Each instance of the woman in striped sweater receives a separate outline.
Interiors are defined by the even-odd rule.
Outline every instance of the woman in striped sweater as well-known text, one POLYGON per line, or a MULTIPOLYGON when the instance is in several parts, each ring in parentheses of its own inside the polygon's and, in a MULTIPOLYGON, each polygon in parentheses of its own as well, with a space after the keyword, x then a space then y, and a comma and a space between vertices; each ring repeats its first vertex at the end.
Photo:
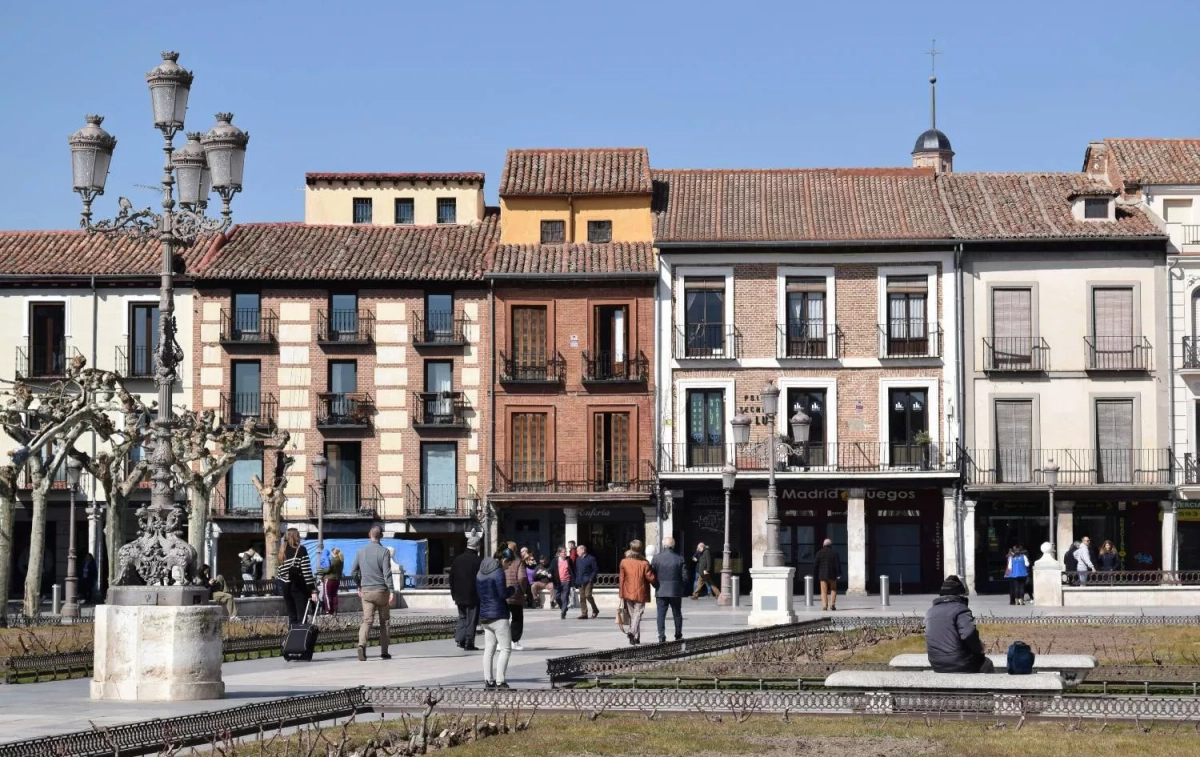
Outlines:
POLYGON ((278 553, 278 576, 283 592, 283 597, 291 622, 298 622, 302 619, 309 600, 316 602, 318 596, 315 578, 307 551, 301 544, 301 539, 298 529, 290 528, 286 533, 285 539, 278 553))

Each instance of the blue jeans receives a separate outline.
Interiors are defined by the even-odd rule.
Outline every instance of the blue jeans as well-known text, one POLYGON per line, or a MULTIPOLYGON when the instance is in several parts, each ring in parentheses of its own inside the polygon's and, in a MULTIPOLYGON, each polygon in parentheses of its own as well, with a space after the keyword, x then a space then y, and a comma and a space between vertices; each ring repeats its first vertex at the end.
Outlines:
POLYGON ((1089 571, 1085 568, 1080 568, 1078 571, 1079 582, 1081 586, 1086 585, 1087 581, 1087 575, 1089 571))
POLYGON ((560 585, 555 587, 555 595, 558 602, 561 614, 564 619, 571 605, 571 592, 572 588, 569 582, 565 582, 560 585))
POLYGON ((682 638, 682 597, 666 597, 658 596, 656 600, 657 608, 657 629, 659 641, 665 641, 665 624, 668 607, 672 611, 675 633, 674 637, 676 641, 682 638))

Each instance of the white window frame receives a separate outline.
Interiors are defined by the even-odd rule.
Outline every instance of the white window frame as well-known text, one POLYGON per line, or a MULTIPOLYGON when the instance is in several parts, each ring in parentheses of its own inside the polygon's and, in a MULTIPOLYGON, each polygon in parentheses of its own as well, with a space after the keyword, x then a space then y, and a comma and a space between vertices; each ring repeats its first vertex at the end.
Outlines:
POLYGON ((676 413, 674 421, 674 449, 680 449, 687 443, 687 391, 699 389, 718 389, 724 391, 724 439, 727 444, 733 441, 731 420, 736 414, 736 382, 734 378, 723 379, 696 378, 692 379, 679 379, 675 381, 676 413))
MULTIPOLYGON (((780 266, 777 270, 777 339, 780 326, 786 329, 787 319, 787 299, 786 284, 788 278, 805 277, 824 277, 826 284, 825 303, 826 359, 836 358, 836 308, 835 269, 831 267, 824 268, 780 266)), ((794 360, 799 359, 779 357, 783 360, 794 360)))
POLYGON ((925 276, 927 280, 926 321, 926 329, 940 324, 938 286, 938 272, 935 266, 884 267, 877 268, 877 284, 878 298, 877 327, 886 327, 888 323, 888 310, 887 281, 889 277, 914 276, 925 276))
POLYGON ((136 304, 160 304, 160 299, 158 295, 132 295, 122 298, 120 305, 124 308, 123 321, 124 327, 123 336, 127 345, 131 330, 131 315, 132 309, 131 305, 136 304))
POLYGON ((891 389, 919 388, 927 391, 928 430, 932 443, 940 449, 940 435, 943 416, 938 393, 938 378, 930 377, 913 377, 911 378, 893 378, 879 379, 879 393, 878 393, 880 442, 882 451, 880 456, 882 465, 890 466, 890 409, 888 405, 888 396, 891 389))
POLYGON ((64 338, 69 339, 73 338, 72 327, 73 320, 71 301, 72 297, 61 294, 40 294, 38 295, 25 295, 22 301, 22 340, 27 343, 30 336, 30 304, 35 302, 48 304, 61 303, 64 307, 64 338))
MULTIPOLYGON (((826 437, 825 444, 836 445, 838 440, 838 411, 837 378, 797 377, 781 377, 776 380, 780 390, 780 403, 786 403, 788 389, 820 389, 826 391, 826 407, 825 411, 826 425, 826 437)), ((788 436, 792 409, 781 405, 780 410, 776 417, 777 434, 784 436, 788 436)))
MULTIPOLYGON (((674 288, 673 297, 675 314, 674 319, 675 324, 669 353, 675 360, 710 362, 723 359, 734 360, 741 356, 717 358, 710 357, 698 358, 675 358, 674 340, 686 323, 685 302, 687 278, 708 277, 724 277, 724 326, 726 330, 735 327, 734 316, 734 270, 732 266, 678 267, 674 269, 674 288)), ((726 353, 730 352, 730 345, 725 343, 726 353)))

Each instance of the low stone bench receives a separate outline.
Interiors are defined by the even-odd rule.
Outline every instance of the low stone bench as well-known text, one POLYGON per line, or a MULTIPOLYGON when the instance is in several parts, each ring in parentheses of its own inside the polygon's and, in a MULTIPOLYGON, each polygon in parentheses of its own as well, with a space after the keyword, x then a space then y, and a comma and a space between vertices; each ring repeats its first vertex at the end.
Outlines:
MULTIPOLYGON (((1065 685, 1071 687, 1083 682, 1098 663, 1094 657, 1087 655, 1063 654, 1036 655, 1033 669, 1035 673, 1056 673, 1060 675, 1065 685)), ((901 670, 923 671, 931 669, 927 654, 901 654, 893 658, 889 663, 889 667, 901 670)), ((992 661, 998 673, 1004 671, 1007 665, 1007 656, 1003 654, 986 655, 992 661)))
POLYGON ((875 692, 927 691, 946 692, 1011 694, 1060 694, 1065 687, 1062 678, 1056 673, 1035 673, 1027 675, 953 673, 938 673, 927 670, 884 671, 842 670, 832 674, 825 679, 825 687, 837 689, 850 689, 875 692))

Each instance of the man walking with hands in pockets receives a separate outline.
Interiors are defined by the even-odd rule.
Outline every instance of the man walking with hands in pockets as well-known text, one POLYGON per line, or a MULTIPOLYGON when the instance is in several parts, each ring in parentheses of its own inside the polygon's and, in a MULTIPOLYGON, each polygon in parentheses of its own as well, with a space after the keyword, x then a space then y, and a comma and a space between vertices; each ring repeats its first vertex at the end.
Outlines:
POLYGON ((356 582, 361 600, 363 617, 360 626, 357 652, 359 661, 367 661, 366 648, 370 629, 375 615, 379 615, 380 629, 380 658, 384 660, 392 659, 389 653, 389 626, 390 607, 393 597, 391 582, 392 560, 390 551, 381 544, 382 528, 375 524, 369 531, 370 542, 357 552, 351 574, 356 582))

